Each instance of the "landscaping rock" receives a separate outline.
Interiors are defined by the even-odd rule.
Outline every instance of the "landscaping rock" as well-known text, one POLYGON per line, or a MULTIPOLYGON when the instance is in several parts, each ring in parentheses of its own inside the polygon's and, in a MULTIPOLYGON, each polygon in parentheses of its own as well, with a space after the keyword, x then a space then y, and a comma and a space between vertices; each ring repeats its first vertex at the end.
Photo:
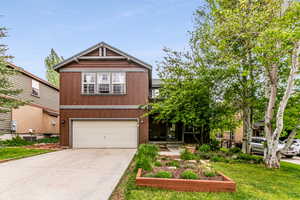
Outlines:
POLYGON ((171 170, 175 170, 178 169, 174 166, 170 166, 168 167, 167 168, 167 169, 171 170))
POLYGON ((173 159, 176 161, 181 162, 183 160, 181 159, 177 158, 179 159, 173 159))
POLYGON ((197 164, 197 161, 195 160, 187 160, 187 163, 193 164, 197 164))
POLYGON ((207 161, 203 160, 199 160, 200 164, 205 165, 209 164, 208 163, 207 161))

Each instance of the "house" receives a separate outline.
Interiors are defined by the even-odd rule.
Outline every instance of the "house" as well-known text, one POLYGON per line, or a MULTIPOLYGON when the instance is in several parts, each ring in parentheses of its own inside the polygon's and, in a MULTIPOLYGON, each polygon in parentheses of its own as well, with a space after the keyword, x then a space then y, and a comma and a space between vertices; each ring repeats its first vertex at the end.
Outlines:
POLYGON ((2 138, 8 139, 11 138, 11 134, 14 133, 25 135, 30 133, 39 135, 46 134, 48 135, 53 134, 59 134, 59 89, 48 82, 17 66, 11 63, 7 63, 7 67, 15 69, 17 73, 9 78, 13 84, 16 89, 22 89, 21 93, 13 97, 7 97, 10 98, 14 98, 29 102, 29 103, 16 109, 13 109, 9 112, 0 114, 0 133, 2 134, 2 138))
POLYGON ((166 122, 157 122, 153 119, 153 115, 149 117, 145 116, 146 111, 141 108, 141 105, 147 104, 155 99, 159 93, 160 84, 160 80, 156 79, 152 79, 152 66, 108 44, 101 42, 63 61, 55 66, 55 70, 60 73, 60 123, 61 145, 77 148, 135 148, 141 143, 145 143, 149 141, 182 142, 190 142, 194 140, 194 134, 199 131, 192 127, 186 127, 179 123, 173 124, 166 122))

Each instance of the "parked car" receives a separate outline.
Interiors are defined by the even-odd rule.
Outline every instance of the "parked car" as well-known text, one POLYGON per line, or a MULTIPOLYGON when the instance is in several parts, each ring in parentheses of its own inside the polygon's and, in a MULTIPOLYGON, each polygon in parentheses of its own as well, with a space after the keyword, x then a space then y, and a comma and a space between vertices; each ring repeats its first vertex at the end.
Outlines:
MULTIPOLYGON (((296 150, 298 156, 299 155, 300 157, 300 139, 294 139, 291 145, 292 148, 296 150)), ((288 141, 286 140, 283 142, 285 143, 288 141)))
MULTIPOLYGON (((261 137, 252 137, 251 146, 251 153, 259 154, 263 155, 264 153, 264 148, 266 140, 265 138, 261 137)), ((288 150, 287 152, 282 153, 284 156, 290 158, 298 154, 299 153, 292 145, 288 150)), ((280 141, 278 146, 278 150, 284 148, 285 143, 280 141)))

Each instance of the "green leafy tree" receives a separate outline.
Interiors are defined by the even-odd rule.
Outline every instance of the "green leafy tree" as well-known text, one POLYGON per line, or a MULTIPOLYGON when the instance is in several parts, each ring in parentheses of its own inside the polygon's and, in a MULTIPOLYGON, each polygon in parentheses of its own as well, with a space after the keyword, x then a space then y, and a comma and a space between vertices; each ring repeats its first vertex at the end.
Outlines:
MULTIPOLYGON (((16 89, 15 89, 13 84, 12 83, 10 78, 16 74, 17 72, 12 68, 8 67, 8 63, 7 65, 8 60, 12 58, 12 57, 7 55, 6 53, 7 49, 7 46, 3 44, 0 44, 0 111, 1 113, 5 113, 11 111, 12 108, 16 108, 21 105, 22 105, 26 104, 20 100, 18 100, 15 96, 22 92, 22 90, 16 89)), ((2 39, 6 37, 6 28, 4 27, 0 27, 0 39, 2 39)))
POLYGON ((50 53, 45 59, 45 65, 47 69, 46 73, 46 77, 49 82, 58 87, 59 87, 59 73, 54 70, 53 67, 54 66, 59 63, 63 61, 64 59, 56 53, 54 49, 51 49, 50 53))

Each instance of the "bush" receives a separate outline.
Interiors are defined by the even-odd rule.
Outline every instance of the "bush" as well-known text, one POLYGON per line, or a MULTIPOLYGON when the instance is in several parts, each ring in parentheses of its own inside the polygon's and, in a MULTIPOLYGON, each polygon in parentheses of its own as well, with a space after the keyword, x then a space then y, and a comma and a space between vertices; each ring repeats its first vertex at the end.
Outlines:
POLYGON ((153 167, 152 166, 152 162, 150 158, 143 156, 145 157, 139 157, 136 161, 135 170, 139 170, 137 169, 141 168, 146 171, 151 171, 153 167))
POLYGON ((210 160, 213 162, 225 162, 226 160, 226 158, 219 155, 213 155, 210 160))
POLYGON ((48 137, 50 138, 45 138, 39 139, 38 138, 37 143, 58 143, 59 141, 59 137, 48 137))
POLYGON ((263 163, 263 157, 259 156, 252 155, 243 153, 240 153, 235 160, 240 161, 238 162, 242 162, 246 161, 251 163, 255 163, 260 164, 258 163, 263 163))
POLYGON ((220 148, 220 151, 223 153, 227 154, 229 151, 229 149, 227 148, 222 148, 224 147, 220 148))
POLYGON ((220 142, 218 140, 214 139, 212 139, 210 143, 210 148, 212 151, 216 151, 220 149, 220 142))
POLYGON ((198 150, 201 152, 207 152, 211 151, 211 148, 208 144, 204 144, 200 146, 198 150))
POLYGON ((180 158, 184 160, 193 160, 197 157, 192 153, 190 152, 185 149, 185 151, 184 149, 181 153, 180 151, 180 158))
POLYGON ((155 161, 154 165, 158 167, 161 167, 162 165, 162 163, 158 161, 155 161))
POLYGON ((153 161, 154 161, 158 154, 159 149, 156 145, 148 144, 143 144, 139 147, 137 156, 138 158, 141 157, 147 157, 151 159, 153 161))
POLYGON ((191 170, 185 170, 185 171, 181 173, 180 177, 184 179, 198 179, 199 178, 197 174, 191 170))
POLYGON ((213 170, 205 170, 207 171, 203 171, 203 174, 207 177, 213 177, 217 175, 215 171, 213 170))
POLYGON ((172 173, 167 171, 160 171, 156 173, 155 177, 158 178, 172 178, 172 173))
POLYGON ((14 137, 10 140, 6 140, 2 142, 3 145, 8 146, 23 146, 35 144, 33 143, 35 142, 27 141, 23 139, 19 136, 15 136, 17 137, 14 137))
POLYGON ((240 153, 241 153, 241 149, 237 147, 234 147, 229 149, 229 153, 233 154, 240 153))
POLYGON ((174 166, 178 168, 179 166, 180 168, 180 164, 179 161, 173 160, 166 163, 167 166, 174 166))

